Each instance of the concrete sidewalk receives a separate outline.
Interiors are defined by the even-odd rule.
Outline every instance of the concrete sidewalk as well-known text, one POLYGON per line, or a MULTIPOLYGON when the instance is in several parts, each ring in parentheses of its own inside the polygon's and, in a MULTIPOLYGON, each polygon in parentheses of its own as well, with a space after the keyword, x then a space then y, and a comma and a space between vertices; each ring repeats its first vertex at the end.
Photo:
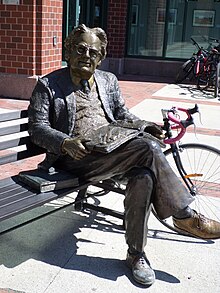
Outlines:
MULTIPOLYGON (((130 270, 125 266, 126 248, 121 220, 94 212, 87 211, 83 213, 74 211, 72 207, 68 207, 25 226, 0 236, 0 292, 51 293, 135 293, 143 292, 156 293, 195 293, 220 292, 220 241, 206 241, 178 235, 164 227, 158 220, 151 216, 149 222, 148 244, 146 248, 146 253, 156 274, 157 281, 149 288, 144 288, 132 281, 130 270)), ((191 86, 185 85, 178 86, 167 82, 156 82, 147 77, 138 78, 125 76, 120 79, 121 90, 131 111, 144 119, 162 123, 160 109, 178 105, 192 107, 196 102, 200 105, 203 125, 197 119, 197 138, 192 130, 185 137, 186 141, 204 142, 220 148, 219 102, 208 95, 202 95, 191 86)), ((51 203, 10 220, 1 223, 1 230, 59 207, 74 200, 75 194, 71 195, 61 200, 51 203)), ((111 192, 106 196, 93 199, 101 202, 104 206, 123 211, 123 196, 111 192)), ((8 109, 25 108, 28 101, 19 101, 0 99, 0 109, 8 109)), ((1 177, 5 170, 1 169, 1 177)), ((11 174, 14 170, 10 169, 11 174)))

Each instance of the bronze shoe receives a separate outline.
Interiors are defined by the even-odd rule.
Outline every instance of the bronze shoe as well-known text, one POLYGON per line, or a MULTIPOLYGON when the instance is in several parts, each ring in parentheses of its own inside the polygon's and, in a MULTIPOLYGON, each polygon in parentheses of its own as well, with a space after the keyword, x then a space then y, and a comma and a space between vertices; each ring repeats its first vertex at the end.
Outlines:
POLYGON ((130 254, 128 251, 126 262, 129 268, 131 268, 133 277, 135 281, 143 285, 148 286, 152 285, 154 283, 155 279, 155 274, 153 270, 150 266, 150 264, 144 252, 143 253, 135 254, 130 254))
POLYGON ((220 238, 220 222, 213 220, 207 218, 201 214, 200 214, 195 211, 193 216, 189 218, 182 219, 178 219, 173 217, 173 221, 174 225, 178 231, 185 235, 192 236, 207 240, 208 239, 216 239, 220 238))

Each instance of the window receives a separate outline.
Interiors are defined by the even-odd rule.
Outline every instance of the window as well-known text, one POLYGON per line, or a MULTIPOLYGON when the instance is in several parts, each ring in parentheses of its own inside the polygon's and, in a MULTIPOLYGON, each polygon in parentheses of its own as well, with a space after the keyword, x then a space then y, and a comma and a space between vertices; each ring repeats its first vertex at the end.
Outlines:
POLYGON ((164 31, 165 23, 164 15, 165 9, 165 1, 154 1, 136 0, 132 0, 130 5, 129 22, 128 47, 128 55, 149 56, 162 56, 163 48, 164 31), (162 6, 156 3, 164 2, 162 6))
POLYGON ((191 36, 198 41, 200 45, 206 48, 209 46, 209 37, 219 38, 220 32, 220 4, 218 1, 208 0, 207 1, 199 0, 195 1, 191 0, 186 1, 182 0, 148 0, 130 0, 129 13, 128 35, 127 42, 127 55, 132 56, 180 59, 185 59, 191 57, 194 47, 190 41, 191 36))

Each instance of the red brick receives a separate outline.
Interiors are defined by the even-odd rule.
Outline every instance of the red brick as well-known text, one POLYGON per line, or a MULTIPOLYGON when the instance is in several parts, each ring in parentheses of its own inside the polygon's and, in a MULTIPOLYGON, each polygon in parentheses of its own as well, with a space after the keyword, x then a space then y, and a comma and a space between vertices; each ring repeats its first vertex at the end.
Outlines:
POLYGON ((11 61, 2 61, 2 66, 7 67, 11 67, 12 64, 11 61))
MULTIPOLYGON (((2 54, 5 55, 11 54, 11 48, 10 50, 5 48, 6 49, 2 48, 1 51, 2 54)), ((6 45, 5 46, 6 48, 6 45)))
POLYGON ((17 36, 21 36, 22 37, 23 36, 24 37, 28 36, 28 32, 26 31, 17 31, 16 34, 17 36))
POLYGON ((0 27, 0 29, 5 30, 7 30, 11 28, 11 25, 9 24, 1 24, 0 27))
POLYGON ((17 56, 17 61, 22 62, 27 62, 28 61, 28 57, 24 56, 17 56))
POLYGON ((23 51, 19 49, 12 49, 12 50, 11 54, 15 55, 20 56, 23 54, 23 51))
POLYGON ((13 30, 17 31, 22 30, 22 25, 20 24, 13 24, 11 25, 12 29, 13 30))
POLYGON ((1 67, 0 65, 0 71, 1 73, 5 73, 6 72, 6 68, 5 67, 1 67))
POLYGON ((14 55, 8 55, 6 56, 8 61, 16 61, 16 58, 18 58, 14 55))
POLYGON ((24 43, 17 43, 17 47, 16 45, 17 49, 19 49, 26 50, 28 47, 28 45, 24 43))
POLYGON ((0 17, 6 17, 6 18, 10 17, 10 13, 11 15, 10 11, 0 11, 0 17))
POLYGON ((12 42, 15 43, 20 43, 24 40, 20 37, 12 37, 12 42))
POLYGON ((1 42, 5 42, 6 43, 11 42, 11 37, 9 36, 2 36, 1 38, 1 42))
POLYGON ((6 43, 6 48, 16 48, 16 44, 14 43, 6 43))

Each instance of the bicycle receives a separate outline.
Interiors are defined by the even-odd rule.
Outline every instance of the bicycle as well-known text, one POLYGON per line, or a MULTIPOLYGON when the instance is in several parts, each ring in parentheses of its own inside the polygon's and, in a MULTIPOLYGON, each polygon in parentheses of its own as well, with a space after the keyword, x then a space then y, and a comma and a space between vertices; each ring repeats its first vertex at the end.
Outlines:
MULTIPOLYGON (((203 60, 203 64, 197 76, 197 88, 201 90, 206 90, 210 88, 214 87, 214 97, 217 98, 219 93, 219 65, 218 65, 220 61, 220 45, 219 45, 217 46, 216 46, 209 52, 208 57, 203 60)), ((219 39, 215 41, 219 42, 219 39)))
POLYGON ((220 58, 220 45, 213 46, 213 42, 218 43, 219 45, 219 40, 211 37, 208 40, 204 39, 209 42, 209 46, 206 50, 201 47, 191 36, 191 40, 197 49, 197 52, 193 54, 191 58, 184 63, 179 70, 175 78, 175 83, 180 83, 186 79, 192 80, 196 80, 197 89, 202 91, 207 90, 214 87, 214 98, 218 97, 220 89, 219 81, 219 77, 220 73, 219 72, 220 68, 218 65, 220 58))
POLYGON ((194 46, 196 47, 197 51, 195 54, 194 52, 192 56, 190 59, 183 63, 183 64, 180 68, 175 78, 175 83, 180 83, 184 81, 185 79, 189 78, 189 80, 197 79, 195 78, 198 76, 200 69, 200 64, 207 58, 208 54, 208 50, 203 49, 203 47, 199 47, 201 46, 191 37, 191 40, 194 46))
MULTIPOLYGON (((163 121, 164 123, 163 128, 166 134, 166 139, 163 141, 167 144, 170 144, 170 148, 164 151, 165 156, 173 170, 180 179, 184 183, 195 200, 190 206, 198 212, 209 218, 220 221, 220 150, 208 145, 195 143, 190 143, 182 144, 180 141, 186 132, 186 128, 194 123, 192 115, 199 112, 197 103, 194 108, 186 109, 178 107, 174 107, 168 110, 162 109, 163 121), (183 112, 187 115, 187 119, 181 121, 179 112, 183 112), (180 130, 174 138, 173 136, 173 130, 180 130)), ((172 217, 164 220, 160 220, 153 208, 153 213, 160 222, 168 228, 179 233, 173 224, 172 217)))

